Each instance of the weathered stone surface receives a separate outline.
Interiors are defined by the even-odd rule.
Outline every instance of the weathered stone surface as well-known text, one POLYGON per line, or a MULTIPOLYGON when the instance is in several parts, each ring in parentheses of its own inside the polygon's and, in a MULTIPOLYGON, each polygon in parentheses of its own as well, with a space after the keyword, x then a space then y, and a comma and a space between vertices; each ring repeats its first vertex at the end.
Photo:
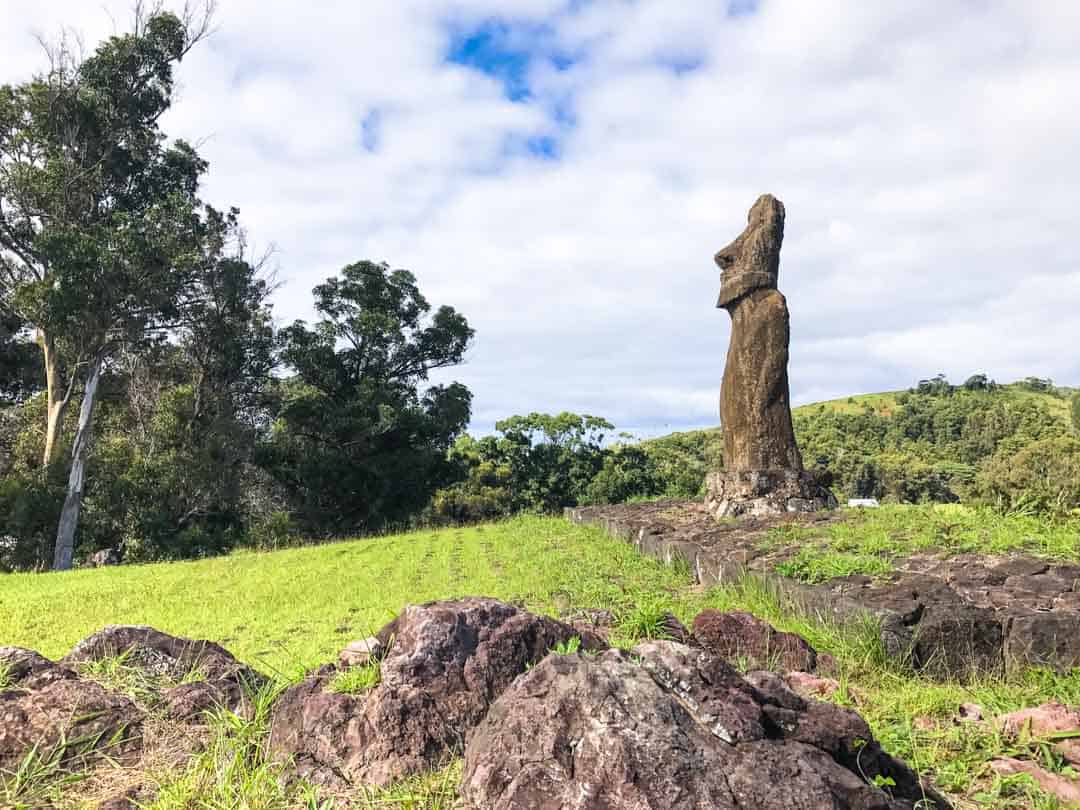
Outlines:
POLYGON ((61 662, 72 666, 87 661, 123 656, 127 665, 141 668, 149 675, 180 681, 195 673, 202 675, 202 680, 165 689, 163 696, 170 718, 195 722, 201 720, 204 711, 220 707, 238 711, 245 708, 249 694, 265 684, 265 677, 237 659, 225 649, 214 642, 176 637, 144 625, 110 625, 80 642, 61 662))
POLYGON ((841 684, 833 678, 816 675, 812 673, 797 671, 785 673, 784 679, 789 687, 798 695, 806 699, 826 699, 838 692, 841 684))
POLYGON ((809 704, 785 688, 778 699, 758 690, 710 653, 670 642, 650 642, 635 649, 642 662, 614 649, 596 657, 552 655, 521 677, 493 704, 486 718, 469 737, 462 786, 463 797, 474 809, 513 810, 573 808, 577 810, 758 809, 800 808, 820 810, 911 808, 919 799, 943 799, 923 793, 910 769, 882 753, 857 715, 829 704, 809 704), (896 782, 892 797, 867 782, 878 774, 896 782))
POLYGON ((206 713, 221 708, 225 708, 244 715, 251 711, 250 687, 245 687, 242 681, 231 679, 217 679, 206 681, 198 681, 182 684, 166 689, 162 693, 162 699, 166 707, 166 715, 171 719, 186 722, 202 722, 206 713))
MULTIPOLYGON (((1038 706, 1008 713, 997 719, 1003 733, 1010 737, 1017 738, 1025 736, 1032 738, 1046 737, 1061 732, 1080 732, 1080 710, 1055 702, 1048 702, 1038 706)), ((1073 738, 1054 741, 1054 746, 1066 760, 1075 765, 1080 765, 1080 739, 1073 738)))
POLYGON ((778 667, 784 670, 814 671, 817 663, 817 654, 811 645, 796 634, 778 631, 766 622, 748 613, 739 611, 725 612, 710 609, 701 612, 694 620, 692 633, 696 641, 706 649, 730 661, 745 661, 749 668, 771 668, 778 667))
POLYGON ((1030 665, 1043 666, 1053 666, 1064 669, 1080 666, 1080 612, 1053 612, 1006 609, 1004 620, 1009 628, 1005 646, 1005 660, 1007 668, 1014 670, 1030 665))
POLYGON ((35 745, 43 755, 57 754, 63 763, 83 763, 102 755, 121 761, 139 749, 143 713, 126 697, 112 693, 92 681, 63 677, 28 691, 13 689, 0 692, 0 770, 13 771, 35 745))
POLYGON ((1003 757, 993 760, 990 764, 991 769, 996 773, 1003 776, 1021 774, 1026 774, 1032 777, 1042 790, 1057 797, 1072 807, 1080 803, 1080 783, 1073 779, 1062 775, 1052 773, 1040 767, 1036 763, 1008 757, 1003 757))
POLYGON ((721 391, 720 410, 724 441, 724 471, 710 474, 707 480, 707 505, 716 516, 814 511, 837 505, 834 497, 815 477, 804 472, 792 425, 787 367, 789 350, 789 314, 784 296, 776 289, 785 215, 783 203, 768 194, 760 196, 749 211, 747 228, 731 244, 717 252, 714 258, 722 273, 718 306, 730 312, 732 327, 721 391))
POLYGON ((351 642, 338 654, 339 665, 344 668, 364 665, 379 657, 382 653, 383 649, 377 638, 370 637, 351 642))
POLYGON ((1005 663, 1002 655, 1003 635, 1001 623, 992 610, 971 606, 942 604, 938 603, 926 610, 919 620, 915 633, 913 662, 915 666, 933 676, 944 678, 957 677, 964 679, 1000 674, 1005 663))
POLYGON ((214 642, 173 636, 145 625, 110 625, 78 643, 63 660, 63 664, 75 664, 86 661, 99 660, 124 655, 126 664, 143 668, 150 674, 179 679, 198 671, 208 680, 214 680, 238 677, 250 677, 257 680, 258 676, 251 668, 239 661, 225 649, 214 642))
POLYGON ((77 677, 76 673, 51 661, 33 650, 17 647, 0 647, 0 667, 11 686, 25 690, 39 689, 52 682, 59 680, 69 680, 77 677))
POLYGON ((468 598, 408 607, 376 636, 387 649, 380 663, 381 683, 364 695, 341 695, 325 691, 333 671, 326 671, 284 692, 274 709, 271 748, 279 758, 293 757, 299 775, 316 783, 340 787, 352 783, 386 784, 404 775, 437 767, 452 753, 463 750, 465 732, 481 720, 491 703, 514 679, 558 644, 578 635, 587 650, 607 647, 601 640, 565 624, 492 599, 468 598))
POLYGON ((770 528, 791 525, 811 527, 846 520, 846 516, 835 511, 801 515, 750 516, 718 523, 702 503, 670 500, 651 503, 567 509, 570 520, 597 524, 651 556, 664 560, 687 559, 695 579, 703 585, 730 583, 750 574, 767 582, 789 607, 843 621, 871 616, 879 622, 882 643, 888 655, 924 667, 929 674, 959 679, 997 670, 1004 666, 1012 672, 1030 665, 1069 669, 1080 664, 1080 566, 1056 563, 1015 554, 1000 556, 923 551, 893 560, 897 573, 885 577, 847 576, 813 586, 780 576, 775 569, 800 551, 799 543, 776 543, 774 534, 764 543, 770 528))

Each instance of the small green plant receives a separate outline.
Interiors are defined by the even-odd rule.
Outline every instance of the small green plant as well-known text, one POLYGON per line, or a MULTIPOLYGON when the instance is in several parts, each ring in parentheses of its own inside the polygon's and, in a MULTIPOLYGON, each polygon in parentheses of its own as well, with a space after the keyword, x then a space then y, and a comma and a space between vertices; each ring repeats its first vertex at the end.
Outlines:
POLYGON ((10 665, 6 663, 0 662, 0 691, 12 688, 14 685, 14 680, 12 676, 12 669, 10 665))
POLYGON ((271 759, 268 751, 271 709, 280 692, 288 685, 288 681, 274 681, 259 689, 248 691, 249 711, 242 715, 221 709, 209 715, 210 737, 204 750, 190 762, 180 774, 162 784, 154 800, 145 810, 185 810, 195 807, 219 810, 230 808, 259 808, 263 810, 286 810, 300 805, 311 810, 328 810, 332 805, 321 802, 312 787, 303 783, 287 784, 281 777, 285 764, 271 759))
POLYGON ((374 659, 367 663, 347 668, 337 673, 328 685, 328 691, 345 694, 358 694, 372 689, 381 682, 381 661, 374 659))
POLYGON ((556 655, 565 656, 577 654, 581 648, 581 638, 578 636, 573 636, 567 640, 560 642, 552 649, 552 653, 556 655))
POLYGON ((129 649, 117 655, 83 662, 77 666, 84 677, 97 682, 109 689, 123 693, 135 700, 148 705, 153 705, 158 702, 162 690, 173 686, 205 680, 205 674, 195 666, 177 678, 164 674, 155 674, 146 667, 133 662, 133 651, 129 649))
POLYGON ((376 810, 376 808, 395 808, 399 810, 452 810, 460 806, 457 787, 461 779, 463 764, 461 760, 455 760, 441 770, 433 773, 415 776, 402 781, 388 788, 378 788, 370 787, 362 788, 358 800, 353 806, 363 810, 376 810))
POLYGON ((35 744, 12 771, 0 771, 0 807, 25 810, 52 805, 65 789, 84 779, 86 774, 70 770, 64 766, 63 761, 67 745, 63 741, 52 748, 44 749, 35 744))
POLYGON ((882 576, 895 570, 892 564, 888 559, 871 554, 836 551, 826 548, 810 547, 801 549, 795 556, 786 561, 780 563, 775 567, 778 573, 807 583, 814 584, 825 582, 833 578, 859 574, 874 576, 882 576))
POLYGON ((666 627, 666 622, 671 606, 669 601, 661 598, 644 598, 620 621, 618 628, 620 637, 631 643, 643 640, 668 638, 669 634, 666 627))

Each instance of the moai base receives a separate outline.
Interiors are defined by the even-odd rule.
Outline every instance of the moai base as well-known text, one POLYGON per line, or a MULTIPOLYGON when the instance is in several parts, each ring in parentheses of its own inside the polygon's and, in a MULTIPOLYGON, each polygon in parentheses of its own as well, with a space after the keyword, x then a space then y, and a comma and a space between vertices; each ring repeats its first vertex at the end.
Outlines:
POLYGON ((714 259, 722 271, 721 290, 717 306, 728 310, 733 324, 722 385, 720 406, 724 445, 724 470, 708 474, 706 506, 717 517, 815 511, 837 506, 836 498, 812 473, 805 472, 792 427, 787 367, 789 354, 789 313, 784 296, 777 289, 780 250, 783 237, 785 211, 781 202, 768 194, 761 196, 751 208, 746 229, 731 244, 717 253, 714 259))
POLYGON ((758 470, 727 473, 722 471, 708 473, 706 480, 707 492, 705 502, 707 509, 716 517, 762 516, 789 513, 811 512, 838 507, 837 500, 830 491, 819 483, 816 476, 806 471, 784 470, 758 470))

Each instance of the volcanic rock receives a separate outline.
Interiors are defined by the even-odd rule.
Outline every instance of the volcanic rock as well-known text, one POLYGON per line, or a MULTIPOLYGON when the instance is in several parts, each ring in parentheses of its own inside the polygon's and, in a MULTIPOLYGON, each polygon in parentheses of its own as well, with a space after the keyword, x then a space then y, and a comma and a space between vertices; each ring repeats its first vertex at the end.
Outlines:
POLYGON ((65 676, 26 691, 17 688, 0 692, 0 771, 14 772, 34 747, 43 758, 55 757, 62 763, 78 766, 102 755, 121 762, 140 748, 143 714, 128 698, 110 692, 95 682, 65 676))
POLYGON ((110 625, 78 643, 61 662, 70 665, 122 656, 126 664, 141 669, 149 676, 176 681, 189 680, 193 674, 200 679, 165 689, 163 695, 170 718, 197 722, 205 710, 221 707, 233 710, 247 710, 250 694, 265 685, 266 678, 237 659, 225 649, 214 642, 177 637, 144 625, 110 625))
POLYGON ((776 630, 769 624, 749 613, 740 611, 724 612, 708 609, 698 614, 693 623, 693 636, 701 646, 728 661, 745 661, 749 668, 780 668, 786 670, 813 671, 817 663, 817 654, 813 647, 800 636, 776 630))
POLYGON ((298 775, 318 784, 336 787, 360 783, 384 785, 402 776, 439 767, 455 752, 463 751, 466 732, 482 720, 489 706, 516 677, 544 657, 551 648, 578 635, 584 649, 598 650, 607 646, 597 638, 553 619, 536 615, 493 599, 473 597, 409 607, 376 635, 385 652, 380 664, 381 682, 366 694, 350 695, 327 691, 333 673, 325 671, 285 691, 274 708, 271 747, 278 758, 293 757, 298 775))
POLYGON ((770 686, 775 695, 758 689, 710 653, 666 640, 639 645, 631 655, 614 649, 597 656, 550 656, 518 679, 494 702, 485 720, 469 735, 461 793, 470 806, 487 810, 521 810, 571 808, 578 810, 780 810, 794 807, 827 810, 900 810, 926 798, 923 807, 948 807, 938 795, 923 791, 910 769, 882 752, 858 714, 828 704, 804 701, 779 682, 770 686), (892 780, 891 795, 870 782, 892 780))

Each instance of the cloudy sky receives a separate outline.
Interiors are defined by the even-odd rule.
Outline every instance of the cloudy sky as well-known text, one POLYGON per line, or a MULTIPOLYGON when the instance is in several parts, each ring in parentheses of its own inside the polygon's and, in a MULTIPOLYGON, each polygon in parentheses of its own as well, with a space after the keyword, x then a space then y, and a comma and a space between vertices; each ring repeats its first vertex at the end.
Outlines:
MULTIPOLYGON (((195 141, 212 164, 203 195, 216 206, 238 205, 256 247, 275 246, 281 280, 274 311, 282 322, 312 317, 310 288, 348 262, 366 258, 413 270, 430 302, 461 309, 478 332, 467 362, 451 374, 474 391, 474 430, 512 413, 570 410, 597 414, 644 433, 715 423, 729 317, 714 306, 719 276, 710 256, 743 228, 747 209, 760 192, 771 191, 787 205, 787 231, 779 279, 792 313, 791 385, 795 403, 905 386, 941 371, 958 380, 978 370, 1004 381, 1031 374, 1080 385, 1080 3, 1063 0, 458 0, 219 0, 215 34, 183 61, 180 99, 165 124, 168 133, 195 141)), ((43 64, 34 36, 73 26, 90 44, 128 22, 130 1, 2 0, 0 81, 20 81, 43 64)))

